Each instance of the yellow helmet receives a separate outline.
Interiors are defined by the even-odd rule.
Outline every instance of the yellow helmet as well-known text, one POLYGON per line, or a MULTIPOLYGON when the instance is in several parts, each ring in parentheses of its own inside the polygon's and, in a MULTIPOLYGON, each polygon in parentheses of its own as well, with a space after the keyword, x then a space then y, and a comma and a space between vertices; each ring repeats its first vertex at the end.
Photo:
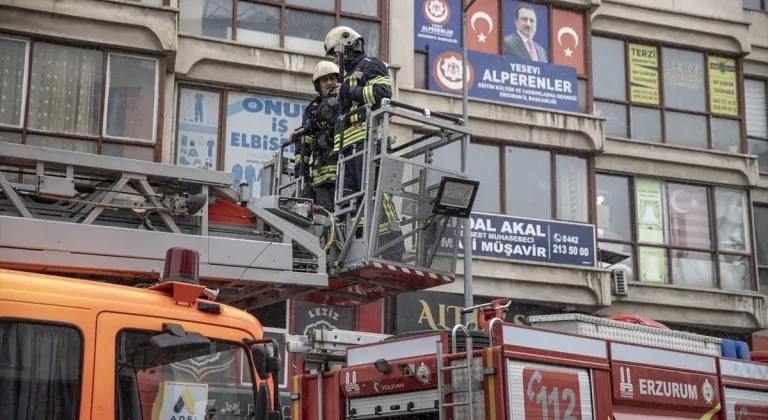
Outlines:
POLYGON ((320 61, 316 66, 314 70, 312 79, 315 84, 321 78, 333 74, 337 75, 340 71, 339 67, 335 63, 328 61, 320 61))
POLYGON ((360 34, 351 28, 346 26, 338 26, 329 31, 325 38, 324 45, 326 55, 333 55, 334 48, 339 45, 348 46, 352 46, 356 40, 363 38, 360 34))

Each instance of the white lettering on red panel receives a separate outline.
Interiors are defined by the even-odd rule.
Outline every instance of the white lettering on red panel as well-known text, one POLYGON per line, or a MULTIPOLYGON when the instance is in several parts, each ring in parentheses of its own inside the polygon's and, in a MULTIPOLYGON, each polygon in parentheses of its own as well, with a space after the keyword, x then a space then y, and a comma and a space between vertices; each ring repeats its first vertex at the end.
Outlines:
POLYGON ((525 418, 533 418, 562 420, 581 419, 581 399, 578 373, 532 368, 524 368, 522 375, 526 389, 524 401, 525 418), (550 417, 550 410, 553 416, 550 417))

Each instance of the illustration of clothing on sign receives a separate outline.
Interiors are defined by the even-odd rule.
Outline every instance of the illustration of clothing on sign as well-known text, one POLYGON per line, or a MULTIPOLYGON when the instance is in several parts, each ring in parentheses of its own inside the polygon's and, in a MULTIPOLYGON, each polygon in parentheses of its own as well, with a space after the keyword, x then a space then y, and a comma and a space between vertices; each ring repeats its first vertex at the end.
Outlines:
POLYGON ((215 144, 215 143, 213 139, 209 139, 207 143, 208 153, 208 157, 212 157, 213 155, 213 151, 215 144))
POLYGON ((254 183, 256 176, 256 172, 255 168, 251 165, 248 165, 245 169, 245 177, 246 181, 248 184, 250 193, 249 196, 253 196, 254 183))
POLYGON ((233 188, 238 189, 240 184, 241 184, 243 173, 243 167, 239 164, 237 164, 232 167, 233 181, 233 188))
POLYGON ((194 108, 195 106, 194 112, 195 110, 195 122, 203 122, 203 107, 204 95, 201 93, 197 93, 194 98, 195 103, 194 108))
POLYGON ((199 156, 199 155, 196 148, 190 148, 189 151, 188 156, 191 158, 198 158, 199 156))

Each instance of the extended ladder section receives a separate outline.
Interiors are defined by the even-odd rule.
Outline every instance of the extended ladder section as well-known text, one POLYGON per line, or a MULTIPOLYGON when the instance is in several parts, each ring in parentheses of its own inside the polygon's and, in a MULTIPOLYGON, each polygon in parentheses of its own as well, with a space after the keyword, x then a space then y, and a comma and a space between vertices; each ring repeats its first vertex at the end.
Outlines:
POLYGON ((311 202, 276 198, 241 203, 227 173, 18 144, 0 143, 0 267, 72 276, 135 286, 147 286, 155 282, 162 271, 166 251, 173 247, 196 249, 200 255, 200 279, 205 286, 221 289, 218 300, 247 310, 328 286, 326 257, 318 238, 305 227, 311 226, 311 202))
MULTIPOLYGON (((368 140, 356 155, 363 158, 365 182, 363 191, 339 198, 334 218, 313 214, 313 201, 289 193, 250 197, 250 187, 233 183, 232 174, 20 144, 0 143, 0 266, 140 286, 152 285, 161 272, 166 251, 172 247, 195 249, 200 253, 200 279, 206 286, 221 289, 219 300, 246 310, 290 298, 345 307, 378 300, 386 296, 443 285, 454 281, 459 232, 459 218, 434 211, 447 178, 467 182, 465 173, 429 165, 433 150, 466 138, 470 133, 457 118, 387 101, 380 109, 365 108, 368 140), (393 119, 423 126, 430 133, 394 149, 390 147, 393 119)), ((349 158, 339 161, 339 179, 343 179, 349 158)), ((285 166, 281 152, 273 168, 285 166)), ((267 189, 285 191, 276 184, 267 189)))
MULTIPOLYGON (((469 180, 461 167, 466 154, 461 141, 471 134, 461 119, 385 99, 379 109, 372 111, 370 105, 354 112, 365 111, 368 137, 353 154, 339 159, 337 174, 335 211, 330 218, 318 217, 328 225, 323 242, 329 245, 329 287, 321 292, 306 294, 298 298, 326 304, 345 306, 375 301, 387 296, 439 286, 455 281, 455 270, 463 220, 457 216, 436 213, 436 204, 442 200, 443 186, 449 179, 456 183, 464 182, 476 191, 477 183, 469 180), (356 158, 363 160, 363 187, 362 191, 344 193, 345 172, 353 170, 350 163, 356 158), (398 124, 418 127, 426 133, 413 140, 398 144, 391 130, 398 124), (447 160, 433 162, 436 150, 451 151, 443 154, 447 160)), ((263 191, 275 196, 298 198, 301 179, 294 178, 293 164, 283 154, 287 143, 267 167, 263 191)))

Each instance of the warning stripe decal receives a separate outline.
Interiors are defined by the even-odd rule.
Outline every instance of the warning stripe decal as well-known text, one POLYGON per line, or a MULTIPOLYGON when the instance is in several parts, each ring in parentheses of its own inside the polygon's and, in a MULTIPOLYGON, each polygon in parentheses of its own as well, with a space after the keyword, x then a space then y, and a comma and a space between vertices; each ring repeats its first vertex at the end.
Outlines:
POLYGON ((456 277, 450 276, 417 270, 404 267, 374 262, 373 261, 372 265, 377 268, 385 269, 393 271, 401 272, 414 275, 421 277, 427 277, 443 281, 444 282, 454 282, 456 277))

